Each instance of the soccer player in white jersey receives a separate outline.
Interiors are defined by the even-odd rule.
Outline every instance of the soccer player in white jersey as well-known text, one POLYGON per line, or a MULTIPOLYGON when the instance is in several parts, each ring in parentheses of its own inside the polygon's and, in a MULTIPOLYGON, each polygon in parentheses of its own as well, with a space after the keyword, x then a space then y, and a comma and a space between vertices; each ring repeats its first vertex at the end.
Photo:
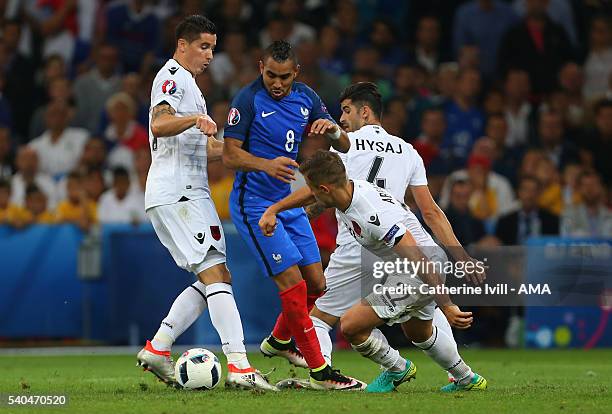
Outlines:
MULTIPOLYGON (((456 261, 472 260, 462 247, 454 235, 451 225, 433 199, 427 186, 426 174, 422 159, 413 147, 401 139, 387 133, 381 126, 382 99, 375 84, 368 82, 361 82, 349 86, 342 94, 340 99, 342 112, 340 124, 348 133, 351 146, 347 154, 339 153, 350 178, 366 180, 390 192, 396 199, 403 200, 406 192, 410 189, 428 225, 443 245, 448 246, 456 261)), ((324 357, 331 366, 332 341, 329 333, 347 310, 360 301, 362 294, 361 287, 364 280, 371 277, 371 273, 362 268, 361 257, 362 248, 350 234, 348 229, 339 220, 338 233, 336 240, 337 246, 325 271, 327 290, 325 294, 317 300, 311 314, 324 357)), ((437 308, 434 314, 434 324, 444 331, 454 341, 451 328, 445 315, 437 308)), ((314 217, 326 208, 317 202, 306 207, 309 216, 314 217)))
POLYGON ((137 355, 138 364, 149 370, 167 384, 175 383, 174 364, 170 355, 171 347, 177 337, 189 327, 207 305, 209 309, 211 320, 222 342, 222 349, 228 360, 227 386, 276 390, 250 364, 246 355, 242 325, 231 287, 231 277, 226 266, 225 243, 223 230, 210 194, 207 177, 207 159, 221 158, 223 143, 214 139, 218 127, 207 114, 205 100, 195 81, 195 76, 203 72, 211 62, 216 41, 216 26, 204 16, 194 15, 184 19, 176 27, 176 49, 174 55, 157 74, 152 85, 149 137, 152 155, 152 162, 147 179, 145 195, 145 209, 161 242, 170 252, 178 266, 195 274, 199 280, 181 293, 155 335, 137 355))
MULTIPOLYGON (((423 262, 421 269, 415 274, 404 274, 392 272, 380 279, 380 286, 386 288, 406 286, 405 292, 391 292, 381 293, 381 289, 372 291, 361 302, 354 305, 343 315, 340 322, 343 334, 360 354, 383 366, 385 370, 365 389, 371 392, 390 392, 401 383, 416 377, 416 366, 411 361, 402 357, 375 328, 383 324, 400 324, 406 336, 441 367, 452 374, 455 381, 443 387, 442 391, 450 392, 464 390, 485 390, 487 385, 486 379, 472 371, 459 355, 455 343, 447 334, 432 323, 436 303, 443 311, 451 325, 460 328, 469 327, 473 321, 471 313, 461 311, 444 293, 430 294, 420 289, 424 285, 438 287, 443 285, 445 277, 424 263, 445 262, 446 255, 403 202, 396 200, 389 192, 364 180, 348 180, 344 165, 338 154, 321 150, 299 167, 306 180, 309 191, 287 197, 276 204, 275 212, 306 205, 316 201, 327 207, 334 207, 340 220, 359 244, 384 261, 394 261, 398 258, 408 260, 413 263, 423 262)), ((276 219, 274 213, 265 213, 260 222, 260 226, 265 234, 274 233, 276 219)))

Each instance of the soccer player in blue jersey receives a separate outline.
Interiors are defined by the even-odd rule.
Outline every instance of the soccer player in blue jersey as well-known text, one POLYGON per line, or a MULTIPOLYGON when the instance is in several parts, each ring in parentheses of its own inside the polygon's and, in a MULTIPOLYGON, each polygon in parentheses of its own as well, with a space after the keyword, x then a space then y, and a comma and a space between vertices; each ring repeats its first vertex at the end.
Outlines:
POLYGON ((225 165, 237 171, 230 199, 230 211, 233 222, 252 252, 265 275, 273 279, 279 290, 282 310, 271 335, 262 342, 261 349, 264 354, 270 356, 278 355, 286 357, 294 365, 310 368, 310 384, 316 389, 362 389, 366 384, 341 374, 325 363, 309 313, 315 301, 326 289, 318 247, 307 217, 303 208, 289 210, 278 215, 278 226, 273 237, 266 237, 257 224, 266 208, 290 194, 290 183, 294 178, 298 148, 304 134, 327 136, 335 150, 346 152, 350 147, 348 136, 333 120, 318 95, 306 85, 295 81, 299 68, 296 57, 289 43, 285 41, 275 41, 266 49, 260 65, 261 76, 241 90, 233 100, 224 132, 225 140, 223 158, 225 165))

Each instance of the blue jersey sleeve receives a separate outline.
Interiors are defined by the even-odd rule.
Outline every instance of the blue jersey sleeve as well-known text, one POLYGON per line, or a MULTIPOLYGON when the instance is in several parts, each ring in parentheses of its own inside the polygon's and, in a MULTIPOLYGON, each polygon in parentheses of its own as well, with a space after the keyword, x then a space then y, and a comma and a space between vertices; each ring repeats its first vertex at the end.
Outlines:
POLYGON ((224 129, 224 137, 237 139, 244 141, 248 135, 251 124, 254 117, 254 92, 251 86, 247 86, 240 91, 233 99, 226 123, 224 129))
POLYGON ((305 86, 304 92, 308 95, 312 102, 312 109, 310 113, 309 122, 313 122, 319 119, 327 119, 335 123, 335 120, 332 118, 323 102, 316 92, 309 87, 305 86))

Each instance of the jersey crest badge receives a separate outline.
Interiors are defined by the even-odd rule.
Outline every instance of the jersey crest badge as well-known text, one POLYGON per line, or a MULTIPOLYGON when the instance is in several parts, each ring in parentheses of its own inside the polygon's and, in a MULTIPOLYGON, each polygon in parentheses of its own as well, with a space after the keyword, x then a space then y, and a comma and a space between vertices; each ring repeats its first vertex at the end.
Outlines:
POLYGON ((175 93, 177 89, 177 86, 174 80, 166 80, 162 85, 162 91, 165 95, 166 93, 170 95, 171 95, 175 93))
POLYGON ((301 113, 304 118, 308 118, 310 112, 307 108, 301 107, 300 106, 301 113))
POLYGON ((240 121, 240 113, 238 109, 234 107, 232 107, 229 112, 228 115, 227 121, 228 125, 232 126, 237 125, 240 121))
POLYGON ((221 238, 221 234, 220 227, 218 226, 210 226, 211 236, 212 236, 214 240, 219 241, 221 238))

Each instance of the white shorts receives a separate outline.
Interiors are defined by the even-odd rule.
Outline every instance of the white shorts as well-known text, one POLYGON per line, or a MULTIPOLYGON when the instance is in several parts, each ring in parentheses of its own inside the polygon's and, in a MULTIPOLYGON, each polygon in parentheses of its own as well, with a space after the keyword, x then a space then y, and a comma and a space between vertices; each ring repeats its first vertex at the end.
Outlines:
MULTIPOLYGON (((316 306, 321 311, 336 317, 340 317, 363 298, 373 307, 378 316, 387 321, 390 325, 403 322, 413 317, 424 320, 432 319, 435 308, 433 297, 408 297, 393 303, 386 303, 383 298, 371 293, 374 285, 380 281, 372 277, 371 267, 363 264, 380 259, 355 242, 344 245, 338 246, 330 258, 329 264, 325 270, 326 285, 327 289, 324 295, 316 300, 316 306)), ((446 256, 441 249, 429 259, 437 261, 446 261, 446 256)), ((393 285, 399 281, 390 276, 385 284, 391 283, 393 285)), ((398 276, 403 282, 407 276, 398 276)), ((413 282, 417 285, 421 283, 418 281, 413 282)), ((434 253, 432 250, 427 253, 434 253)))
POLYGON ((202 199, 192 200, 153 207, 147 210, 147 214, 161 243, 167 248, 178 266, 197 275, 201 272, 213 266, 226 262, 226 249, 223 229, 212 199, 202 198, 202 199))
POLYGON ((327 289, 324 295, 317 299, 316 305, 319 310, 336 317, 340 317, 363 297, 362 293, 363 285, 371 276, 371 272, 363 272, 362 265, 362 248, 359 244, 353 243, 338 246, 332 254, 328 265, 324 273, 326 280, 326 285, 327 289))

